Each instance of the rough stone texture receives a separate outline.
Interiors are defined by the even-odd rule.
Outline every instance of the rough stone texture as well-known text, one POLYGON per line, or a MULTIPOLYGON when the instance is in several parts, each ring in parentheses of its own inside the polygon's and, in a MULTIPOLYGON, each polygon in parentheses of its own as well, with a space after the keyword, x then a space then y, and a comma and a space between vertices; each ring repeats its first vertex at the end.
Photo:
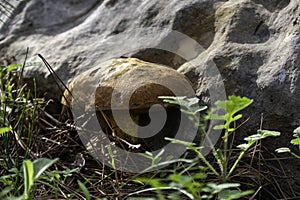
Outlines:
MULTIPOLYGON (((44 56, 53 67, 58 75, 66 82, 70 81, 76 75, 106 60, 123 55, 137 57, 149 61, 165 64, 177 68, 186 61, 185 60, 166 51, 152 49, 147 47, 154 47, 162 41, 172 28, 179 31, 184 32, 199 41, 204 47, 208 47, 213 40, 214 34, 214 5, 213 1, 198 1, 194 0, 182 1, 143 1, 142 3, 138 1, 99 1, 91 0, 82 2, 82 1, 71 0, 64 3, 56 1, 41 1, 33 0, 26 3, 21 3, 18 8, 21 12, 1 27, 0 36, 1 40, 0 47, 0 55, 15 56, 17 60, 22 60, 25 56, 26 48, 29 47, 29 62, 42 62, 36 55, 39 53, 44 56), (153 44, 153 40, 149 41, 145 40, 145 33, 136 29, 151 26, 165 28, 157 35, 156 44, 153 44), (123 32, 137 30, 135 35, 123 33, 123 32), (187 27, 192 27, 190 31, 187 27), (129 47, 134 50, 128 50, 129 47)), ((50 75, 42 63, 37 66, 30 66, 25 75, 29 77, 35 76, 39 85, 43 85, 38 92, 43 93, 47 91, 48 97, 59 99, 58 94, 59 92, 50 75)))
MULTIPOLYGON (((229 1, 223 3, 216 7, 215 12, 215 32, 214 40, 206 52, 206 56, 216 64, 224 80, 227 95, 235 94, 252 98, 256 101, 246 113, 250 113, 251 119, 254 123, 255 128, 259 128, 260 117, 260 113, 264 113, 265 127, 282 130, 286 130, 300 124, 300 116, 297 109, 300 105, 298 100, 299 88, 299 71, 298 67, 300 63, 299 55, 299 19, 299 4, 294 1, 264 1, 264 3, 260 3, 261 1, 229 1)), ((179 71, 199 77, 200 71, 198 66, 194 67, 185 64, 180 67, 179 71)), ((209 64, 204 62, 198 64, 202 67, 209 64)), ((198 90, 200 94, 204 89, 198 90)))
MULTIPOLYGON (((0 28, 0 56, 9 60, 13 55, 19 62, 24 59, 26 47, 30 47, 29 56, 29 62, 40 62, 36 55, 40 53, 51 63, 57 73, 66 83, 82 72, 108 59, 125 55, 168 65, 187 75, 193 83, 198 95, 210 97, 207 88, 211 79, 202 79, 203 71, 213 60, 220 72, 224 81, 227 95, 233 94, 250 97, 256 101, 246 111, 244 116, 252 118, 242 130, 250 134, 260 126, 261 113, 264 113, 263 128, 282 130, 284 136, 268 145, 272 150, 286 144, 291 137, 290 133, 300 122, 300 91, 300 47, 299 43, 300 19, 300 8, 298 0, 187 0, 183 1, 173 0, 164 1, 152 0, 143 1, 93 0, 84 1, 72 0, 67 1, 43 0, 32 0, 19 3, 17 15, 0 28), (194 66, 184 64, 186 60, 180 56, 161 50, 150 48, 160 44, 172 29, 177 30, 193 38, 207 50, 202 54, 203 61, 194 66), (145 39, 146 32, 138 31, 134 34, 126 32, 149 26, 163 27, 155 39, 156 43, 145 39)), ((36 77, 39 87, 39 94, 47 92, 47 96, 59 101, 60 93, 49 73, 41 63, 37 66, 30 66, 26 73, 26 77, 36 77)), ((299 165, 293 164, 294 170, 299 171, 299 165)), ((194 59, 194 55, 188 59, 194 59)))

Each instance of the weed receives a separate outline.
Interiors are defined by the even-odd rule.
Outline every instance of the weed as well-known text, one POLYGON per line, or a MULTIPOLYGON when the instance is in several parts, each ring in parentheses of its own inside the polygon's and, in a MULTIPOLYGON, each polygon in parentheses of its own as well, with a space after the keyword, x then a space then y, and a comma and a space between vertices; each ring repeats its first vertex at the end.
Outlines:
POLYGON ((13 181, 9 181, 8 177, 4 176, 0 177, 0 181, 3 182, 9 183, 13 184, 5 188, 0 192, 0 198, 9 200, 12 199, 19 199, 26 200, 33 199, 32 196, 34 189, 34 185, 47 169, 57 161, 59 159, 49 160, 51 159, 41 158, 32 162, 28 160, 23 161, 23 164, 20 170, 13 170, 14 173, 10 175, 10 177, 19 176, 23 179, 23 185, 19 186, 20 188, 23 187, 24 191, 22 195, 18 197, 8 196, 14 186, 13 181), (23 171, 23 176, 21 172, 21 171, 23 171))
MULTIPOLYGON (((229 159, 228 155, 229 141, 229 137, 236 129, 233 124, 238 120, 242 118, 242 114, 236 114, 250 105, 253 101, 246 97, 230 96, 228 100, 216 102, 217 109, 210 111, 208 115, 205 119, 223 120, 224 124, 215 126, 214 129, 221 129, 225 131, 222 137, 223 143, 222 148, 215 149, 212 143, 211 145, 212 153, 217 163, 217 165, 203 156, 201 151, 203 147, 196 144, 169 138, 165 138, 174 143, 184 145, 189 149, 196 153, 197 157, 194 159, 186 159, 182 164, 183 168, 182 170, 176 169, 168 176, 164 178, 137 178, 136 180, 151 186, 151 189, 142 190, 131 195, 144 192, 155 191, 160 199, 166 199, 166 195, 164 195, 162 191, 169 190, 167 198, 172 199, 178 199, 182 195, 190 198, 191 199, 212 199, 217 196, 220 199, 239 199, 244 196, 251 194, 253 191, 250 190, 244 191, 239 190, 240 184, 234 183, 230 183, 230 178, 244 155, 257 141, 271 136, 275 137, 280 135, 280 132, 265 130, 258 130, 256 134, 249 136, 245 138, 246 143, 237 146, 240 150, 238 157, 232 165, 228 164, 229 159), (199 166, 199 160, 202 161, 203 167, 199 166)), ((196 98, 190 99, 182 97, 161 97, 166 102, 181 106, 183 112, 190 116, 190 119, 194 121, 197 126, 203 131, 203 124, 199 123, 200 120, 195 117, 198 112, 203 111, 206 107, 198 108, 198 101, 196 98)), ((209 133, 203 133, 206 135, 209 133)))
POLYGON ((23 83, 23 71, 26 65, 26 57, 24 63, 25 64, 13 64, 0 67, 0 103, 0 143, 1 141, 0 149, 1 155, 0 164, 2 167, 1 171, 0 184, 3 189, 0 194, 0 199, 11 197, 8 199, 32 199, 32 195, 35 187, 35 182, 40 179, 45 179, 42 175, 45 171, 48 168, 58 160, 56 159, 52 160, 45 158, 38 158, 38 154, 33 152, 37 140, 37 136, 40 131, 39 119, 41 118, 41 114, 47 103, 41 98, 37 98, 36 93, 36 84, 32 93, 28 88, 27 85, 23 83), (29 159, 33 157, 36 160, 32 162, 29 159), (24 189, 22 194, 21 191, 22 187, 24 189))

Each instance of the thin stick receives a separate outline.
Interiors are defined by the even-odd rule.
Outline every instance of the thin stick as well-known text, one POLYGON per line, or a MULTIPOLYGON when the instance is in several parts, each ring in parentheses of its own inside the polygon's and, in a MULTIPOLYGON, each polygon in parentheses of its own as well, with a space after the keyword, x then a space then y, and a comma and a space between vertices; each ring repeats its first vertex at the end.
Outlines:
MULTIPOLYGON (((65 91, 66 89, 73 98, 72 93, 69 89, 64 83, 62 80, 56 73, 51 66, 41 54, 38 54, 38 55, 42 60, 50 73, 54 79, 56 83, 56 84, 60 90, 63 95, 64 91, 64 90, 65 89, 65 91), (60 82, 63 86, 64 88, 63 90, 59 84, 58 83, 60 82)), ((64 95, 63 96, 63 97, 69 105, 72 102, 68 102, 68 101, 64 95)))

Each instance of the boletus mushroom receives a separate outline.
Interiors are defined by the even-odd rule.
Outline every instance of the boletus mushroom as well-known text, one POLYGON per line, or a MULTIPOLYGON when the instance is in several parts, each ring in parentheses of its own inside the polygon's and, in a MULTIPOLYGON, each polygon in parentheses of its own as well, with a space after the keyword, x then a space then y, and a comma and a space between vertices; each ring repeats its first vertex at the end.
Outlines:
MULTIPOLYGON (((182 74, 166 66, 143 61, 135 58, 118 58, 105 62, 101 66, 89 70, 75 78, 69 85, 62 99, 62 104, 74 110, 76 106, 86 113, 96 113, 98 124, 110 140, 123 149, 139 152, 156 150, 161 148, 169 142, 164 139, 166 137, 172 137, 177 134, 179 126, 183 119, 179 107, 168 105, 158 96, 185 96, 190 97, 195 94, 188 79, 182 74)), ((78 115, 75 117, 79 118, 82 116, 78 115)))

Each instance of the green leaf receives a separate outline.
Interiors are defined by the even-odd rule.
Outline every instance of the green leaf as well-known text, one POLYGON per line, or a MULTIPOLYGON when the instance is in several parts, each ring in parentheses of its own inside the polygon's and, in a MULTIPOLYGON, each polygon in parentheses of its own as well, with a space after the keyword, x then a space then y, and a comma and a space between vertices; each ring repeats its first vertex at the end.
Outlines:
POLYGON ((257 130, 257 133, 263 135, 265 137, 271 137, 269 136, 275 137, 280 136, 280 132, 276 131, 264 130, 257 130))
POLYGON ((239 199, 245 196, 252 194, 254 192, 251 190, 244 191, 234 190, 224 190, 219 193, 219 199, 222 200, 228 200, 239 199))
POLYGON ((229 96, 228 100, 224 101, 217 101, 216 104, 219 107, 223 109, 232 116, 239 111, 242 110, 248 106, 254 101, 246 97, 234 96, 229 96))
POLYGON ((0 195, 0 199, 4 199, 6 195, 7 196, 10 192, 11 191, 14 189, 11 185, 10 187, 7 187, 2 190, 1 189, 0 195))
POLYGON ((276 131, 264 130, 259 130, 258 129, 257 134, 252 135, 245 138, 243 139, 249 142, 251 141, 255 141, 254 142, 265 138, 267 137, 271 137, 271 136, 273 137, 280 136, 280 132, 276 131))
POLYGON ((222 101, 218 100, 220 101, 216 101, 215 105, 220 108, 221 108, 226 111, 227 108, 226 103, 228 101, 222 101))
POLYGON ((179 144, 183 145, 187 147, 191 147, 197 145, 195 143, 187 142, 185 141, 172 138, 165 137, 164 139, 168 141, 171 141, 171 143, 179 144))
POLYGON ((208 176, 204 173, 201 172, 193 174, 193 178, 196 179, 204 179, 208 176))
POLYGON ((216 157, 219 164, 222 164, 224 162, 224 158, 221 150, 219 149, 217 149, 216 152, 216 157))
POLYGON ((169 179, 175 182, 181 182, 181 175, 177 174, 171 174, 169 177, 169 179))
POLYGON ((242 114, 240 114, 236 115, 235 117, 233 117, 232 121, 236 121, 242 118, 242 114))
POLYGON ((160 96, 157 98, 162 99, 163 99, 163 102, 169 103, 171 104, 178 105, 182 108, 180 109, 187 114, 194 115, 203 110, 207 109, 207 106, 200 107, 198 104, 199 103, 199 99, 197 97, 189 98, 188 98, 184 96, 175 97, 173 96, 160 96))
POLYGON ((232 188, 236 188, 240 186, 240 184, 238 183, 225 183, 217 185, 218 184, 213 183, 209 183, 207 184, 211 189, 211 193, 216 194, 225 189, 232 188))
POLYGON ((198 105, 199 101, 200 100, 196 97, 192 98, 188 98, 188 100, 187 98, 188 104, 189 107, 196 104, 198 105))
POLYGON ((211 117, 211 119, 221 120, 225 120, 225 115, 221 115, 213 114, 209 117, 211 117))
POLYGON ((189 107, 190 104, 187 98, 188 97, 183 96, 181 97, 165 96, 160 96, 157 98, 162 99, 163 99, 163 103, 164 102, 176 105, 182 106, 189 107))
POLYGON ((250 141, 257 141, 264 138, 264 136, 260 134, 256 134, 249 136, 243 139, 249 142, 250 141))
POLYGON ((24 198, 27 199, 28 199, 30 194, 30 190, 33 184, 34 180, 34 172, 33 163, 29 160, 27 160, 23 162, 23 166, 24 180, 24 198))
POLYGON ((292 151, 290 149, 286 147, 281 147, 283 148, 279 148, 275 150, 277 153, 288 153, 292 151))
POLYGON ((86 186, 79 180, 77 181, 80 188, 84 194, 86 200, 90 200, 91 198, 90 199, 90 194, 86 186))
POLYGON ((234 114, 239 111, 242 110, 248 106, 254 101, 246 97, 234 96, 229 96, 229 101, 227 101, 226 107, 227 105, 226 111, 230 113, 234 114))
POLYGON ((186 186, 190 184, 192 184, 193 180, 193 177, 189 176, 186 176, 178 174, 171 174, 169 177, 170 180, 177 183, 182 186, 186 186))
POLYGON ((18 197, 8 197, 3 200, 26 200, 24 196, 25 195, 22 195, 18 197))
POLYGON ((38 179, 41 174, 52 165, 59 160, 57 159, 59 158, 51 160, 46 158, 40 158, 38 159, 34 161, 33 160, 34 174, 34 179, 38 179))
POLYGON ((160 179, 150 178, 139 177, 134 180, 140 182, 153 186, 152 187, 154 188, 158 188, 167 186, 166 184, 162 183, 160 179))
POLYGON ((217 125, 212 128, 216 130, 224 129, 226 127, 223 125, 217 125))
POLYGON ((235 128, 230 128, 229 127, 228 132, 232 132, 235 131, 235 128))
POLYGON ((9 127, 0 127, 0 137, 5 133, 11 131, 11 128, 9 127))
MULTIPOLYGON (((223 109, 226 113, 226 114, 222 116, 223 115, 219 116, 218 114, 214 115, 212 115, 212 118, 221 119, 224 117, 225 123, 223 127, 219 126, 214 127, 214 129, 225 129, 226 133, 232 132, 236 129, 232 128, 230 128, 232 122, 242 118, 242 114, 236 115, 236 113, 250 105, 250 104, 254 101, 250 99, 245 97, 233 96, 229 96, 228 100, 224 101, 218 101, 215 103, 217 107, 223 109)), ((226 134, 225 137, 228 137, 228 134, 226 134)), ((215 112, 220 110, 217 109, 215 112)), ((227 138, 223 138, 226 139, 227 141, 227 138)))
POLYGON ((296 145, 300 145, 300 138, 296 138, 296 139, 291 140, 291 144, 296 145))
POLYGON ((293 134, 293 137, 299 138, 300 136, 300 134, 296 133, 297 134, 293 134))
POLYGON ((293 132, 294 133, 298 135, 300 135, 300 126, 296 128, 293 132))
POLYGON ((236 147, 239 148, 243 150, 247 150, 250 146, 249 143, 243 143, 245 144, 241 144, 236 147))
POLYGON ((297 138, 300 138, 300 126, 293 131, 294 135, 293 136, 297 138))
POLYGON ((10 72, 21 67, 23 65, 19 64, 12 64, 7 67, 7 72, 10 72))

